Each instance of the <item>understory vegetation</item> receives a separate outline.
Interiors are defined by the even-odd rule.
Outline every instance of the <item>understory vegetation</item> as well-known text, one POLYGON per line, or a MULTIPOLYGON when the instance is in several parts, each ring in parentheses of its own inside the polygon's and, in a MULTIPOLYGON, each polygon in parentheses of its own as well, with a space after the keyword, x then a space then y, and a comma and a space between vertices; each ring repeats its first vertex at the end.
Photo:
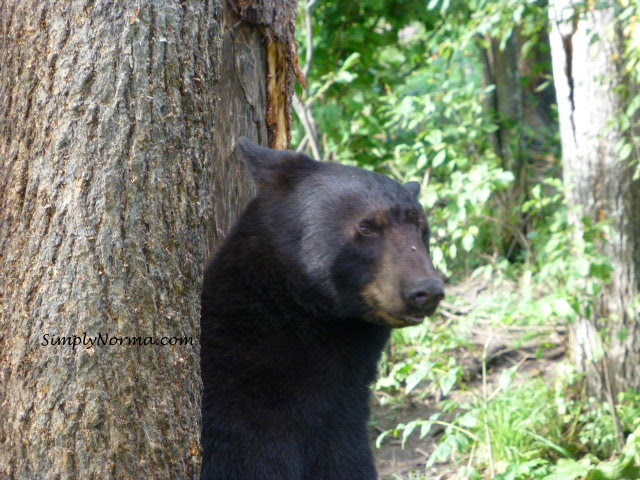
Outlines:
MULTIPOLYGON (((528 0, 365 0, 349 2, 307 0, 300 3, 298 30, 300 61, 309 83, 296 91, 293 145, 319 159, 344 162, 379 171, 402 181, 418 180, 422 185, 421 202, 427 211, 432 231, 431 253, 435 264, 448 280, 448 295, 435 318, 418 327, 395 331, 383 362, 375 395, 382 409, 415 402, 436 406, 428 415, 401 421, 378 432, 377 444, 381 449, 392 439, 406 447, 413 439, 434 437, 433 448, 424 455, 424 465, 385 478, 423 479, 439 465, 448 465, 449 478, 548 479, 640 479, 640 392, 630 388, 596 398, 565 353, 569 326, 593 315, 596 299, 611 279, 611 260, 597 247, 614 233, 610 221, 594 223, 584 216, 580 225, 571 224, 562 171, 560 138, 549 48, 547 2, 528 0), (504 66, 514 53, 517 61, 504 66)), ((618 147, 621 161, 634 162, 638 176, 637 114, 640 104, 637 87, 640 70, 640 4, 636 1, 615 2, 624 42, 624 68, 629 81, 623 94, 627 108, 611 121, 628 134, 618 147)))

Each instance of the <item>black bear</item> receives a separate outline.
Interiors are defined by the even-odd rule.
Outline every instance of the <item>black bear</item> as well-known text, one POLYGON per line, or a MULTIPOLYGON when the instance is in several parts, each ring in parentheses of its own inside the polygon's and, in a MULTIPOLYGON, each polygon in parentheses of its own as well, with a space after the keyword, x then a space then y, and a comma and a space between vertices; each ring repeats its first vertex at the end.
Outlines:
POLYGON ((375 480, 376 474, 367 431, 370 385, 375 380, 377 364, 391 328, 415 325, 434 312, 445 290, 429 256, 429 228, 418 199, 419 183, 413 182, 403 185, 383 175, 350 166, 316 161, 300 153, 267 149, 240 138, 239 146, 259 190, 206 270, 202 294, 201 339, 201 366, 204 389, 202 407, 203 480, 375 480))

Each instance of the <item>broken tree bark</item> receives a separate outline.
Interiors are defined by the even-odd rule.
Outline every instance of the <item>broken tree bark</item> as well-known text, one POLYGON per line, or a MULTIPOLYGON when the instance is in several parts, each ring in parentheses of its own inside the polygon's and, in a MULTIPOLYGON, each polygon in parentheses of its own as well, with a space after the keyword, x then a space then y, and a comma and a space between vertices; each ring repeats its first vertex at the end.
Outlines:
POLYGON ((282 149, 289 148, 291 124, 291 101, 295 76, 299 71, 295 33, 297 0, 257 0, 246 2, 228 0, 224 3, 220 73, 220 80, 217 91, 220 104, 216 117, 215 142, 219 147, 216 152, 213 167, 214 174, 213 195, 215 205, 212 222, 209 228, 207 258, 211 256, 254 193, 253 183, 245 175, 242 161, 234 150, 236 139, 245 136, 253 139, 260 144, 282 149))

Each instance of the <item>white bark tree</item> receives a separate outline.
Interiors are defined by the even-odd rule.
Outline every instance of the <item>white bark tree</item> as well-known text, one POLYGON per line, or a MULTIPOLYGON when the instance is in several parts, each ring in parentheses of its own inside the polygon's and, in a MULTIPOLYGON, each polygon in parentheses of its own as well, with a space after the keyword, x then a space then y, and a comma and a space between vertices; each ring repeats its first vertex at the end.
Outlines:
POLYGON ((609 221, 614 233, 598 243, 599 250, 608 256, 613 267, 610 282, 597 300, 592 318, 584 318, 573 327, 572 348, 576 365, 588 373, 589 382, 595 391, 608 391, 602 381, 609 377, 614 390, 640 387, 640 325, 636 301, 640 285, 640 182, 632 180, 633 169, 629 161, 621 159, 617 147, 624 135, 615 121, 625 108, 619 87, 625 84, 619 63, 623 51, 619 27, 616 23, 615 2, 586 2, 571 0, 554 0, 550 6, 552 62, 558 105, 563 156, 563 170, 569 207, 569 220, 577 229, 577 236, 583 235, 582 216, 588 217, 592 223, 609 221), (603 329, 609 333, 605 346, 606 358, 603 363, 594 364, 593 351, 600 349, 596 332, 603 329))

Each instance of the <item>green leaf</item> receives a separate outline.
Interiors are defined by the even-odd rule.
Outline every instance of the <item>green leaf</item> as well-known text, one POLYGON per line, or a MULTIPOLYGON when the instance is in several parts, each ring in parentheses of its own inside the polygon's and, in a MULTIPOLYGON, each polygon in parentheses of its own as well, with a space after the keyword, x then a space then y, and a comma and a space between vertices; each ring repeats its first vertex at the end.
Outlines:
POLYGON ((442 131, 438 129, 433 129, 435 130, 431 130, 425 137, 425 141, 426 139, 430 144, 434 145, 438 145, 442 144, 442 143, 443 138, 442 131))
POLYGON ((509 386, 517 369, 517 365, 504 370, 501 374, 498 382, 500 386, 505 391, 509 386))
POLYGON ((377 449, 381 448, 382 443, 385 437, 389 435, 389 434, 393 432, 392 430, 387 430, 379 435, 376 440, 376 442, 375 444, 377 449))
POLYGON ((423 422, 422 422, 420 434, 420 438, 424 438, 430 431, 432 427, 433 423, 430 421, 425 421, 423 422))
POLYGON ((422 365, 416 369, 407 377, 405 384, 405 393, 408 394, 421 382, 430 374, 434 365, 433 363, 428 363, 423 365, 422 365))
POLYGON ((345 60, 341 68, 341 70, 347 70, 351 68, 357 64, 359 62, 360 58, 360 53, 356 52, 348 56, 345 60))
POLYGON ((448 394, 456 384, 458 376, 458 372, 460 371, 460 367, 456 367, 448 371, 446 375, 440 378, 440 382, 439 382, 443 395, 448 395, 448 394))
POLYGON ((575 480, 588 474, 592 468, 591 462, 580 462, 570 459, 563 459, 561 458, 553 469, 553 473, 544 477, 543 480, 575 480))
POLYGON ((573 317, 576 313, 569 303, 565 297, 555 299, 553 306, 555 312, 558 316, 563 317, 573 317))
POLYGON ((335 83, 340 83, 345 84, 353 82, 357 77, 358 76, 347 71, 339 71, 334 78, 335 83))
POLYGON ((417 421, 413 421, 409 423, 408 423, 404 429, 403 428, 402 439, 402 448, 404 448, 406 442, 409 437, 413 432, 419 423, 417 421))
POLYGON ((470 429, 474 429, 479 424, 479 420, 477 416, 472 412, 470 412, 458 418, 456 422, 459 425, 464 428, 470 429))
POLYGON ((471 251, 473 247, 475 237, 471 233, 467 233, 463 236, 462 241, 462 245, 463 249, 467 252, 471 251))
POLYGON ((626 160, 631 155, 632 149, 632 145, 629 143, 625 143, 621 149, 619 154, 620 156, 620 160, 626 160))
POLYGON ((440 166, 445 161, 446 157, 446 151, 444 150, 440 150, 434 157, 432 161, 432 165, 435 167, 440 166))

